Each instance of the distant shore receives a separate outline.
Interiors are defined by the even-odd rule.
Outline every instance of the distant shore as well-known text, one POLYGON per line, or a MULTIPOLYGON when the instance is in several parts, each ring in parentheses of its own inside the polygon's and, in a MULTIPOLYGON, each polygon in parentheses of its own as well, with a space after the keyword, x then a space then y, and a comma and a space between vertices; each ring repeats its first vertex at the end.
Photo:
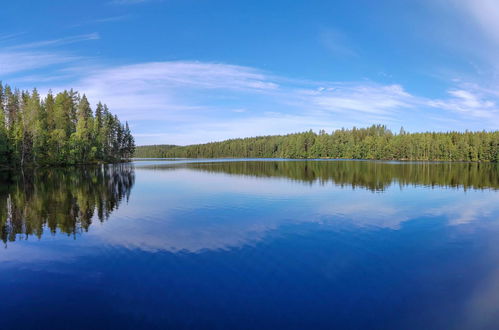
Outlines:
POLYGON ((402 127, 397 135, 382 125, 374 125, 367 128, 357 128, 337 130, 329 134, 322 130, 318 133, 312 131, 282 135, 267 136, 233 139, 217 142, 184 146, 170 145, 151 145, 137 147, 133 157, 142 158, 275 158, 298 159, 347 159, 370 160, 415 161, 455 161, 478 162, 499 162, 499 131, 459 132, 438 132, 408 133, 402 127))

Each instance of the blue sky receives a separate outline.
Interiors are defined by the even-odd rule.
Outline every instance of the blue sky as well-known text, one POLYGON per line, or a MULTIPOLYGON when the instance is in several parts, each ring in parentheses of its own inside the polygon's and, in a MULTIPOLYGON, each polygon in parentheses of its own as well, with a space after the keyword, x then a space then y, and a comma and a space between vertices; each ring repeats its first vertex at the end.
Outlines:
POLYGON ((87 95, 94 105, 100 100, 108 104, 112 111, 130 123, 138 144, 186 144, 241 137, 347 127, 384 124, 396 131, 402 126, 408 131, 443 130, 491 130, 499 127, 499 2, 492 0, 430 0, 408 1, 391 0, 281 1, 157 0, 65 0, 37 1, 2 1, 0 15, 0 80, 21 88, 37 88, 43 93, 73 88, 87 95))

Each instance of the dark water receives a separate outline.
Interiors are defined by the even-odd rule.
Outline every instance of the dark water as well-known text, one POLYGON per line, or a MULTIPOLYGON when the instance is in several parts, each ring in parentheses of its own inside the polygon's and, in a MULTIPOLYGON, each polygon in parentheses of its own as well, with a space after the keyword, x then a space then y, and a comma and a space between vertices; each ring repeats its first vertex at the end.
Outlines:
POLYGON ((400 163, 341 161, 143 161, 115 166, 0 173, 0 233, 3 246, 0 250, 0 329, 134 329, 201 328, 232 329, 240 328, 411 329, 499 329, 499 167, 490 164, 400 163))

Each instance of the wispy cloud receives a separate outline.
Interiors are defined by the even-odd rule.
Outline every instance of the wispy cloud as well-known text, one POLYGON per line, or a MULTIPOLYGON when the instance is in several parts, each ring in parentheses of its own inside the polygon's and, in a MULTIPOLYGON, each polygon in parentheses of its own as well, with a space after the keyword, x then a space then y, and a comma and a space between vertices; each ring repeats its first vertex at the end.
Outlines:
POLYGON ((8 41, 14 39, 19 36, 23 34, 24 33, 13 33, 11 34, 0 34, 0 42, 4 41, 2 42, 8 41))
POLYGON ((346 36, 346 35, 342 33, 337 30, 331 29, 327 29, 320 34, 320 41, 326 49, 334 55, 345 56, 352 56, 357 57, 358 55, 357 51, 354 48, 350 40, 346 36))
POLYGON ((96 19, 92 22, 99 23, 115 22, 122 21, 129 19, 132 16, 128 15, 121 15, 119 16, 113 16, 96 19))
POLYGON ((448 90, 449 98, 442 100, 429 100, 428 104, 432 107, 451 111, 457 114, 473 117, 487 119, 499 119, 499 108, 496 102, 491 99, 494 96, 481 94, 474 90, 456 89, 448 90))
POLYGON ((42 68, 54 65, 72 62, 77 60, 79 57, 55 53, 35 51, 36 52, 11 52, 13 51, 4 52, 0 51, 0 75, 5 75, 42 68))
MULTIPOLYGON (((80 35, 72 36, 56 39, 46 40, 24 43, 20 43, 4 46, 0 50, 0 74, 4 75, 8 75, 35 70, 48 67, 65 65, 68 66, 69 64, 78 60, 81 61, 83 57, 60 51, 52 50, 56 47, 85 41, 98 40, 100 37, 98 33, 92 33, 80 35)), ((16 40, 14 37, 3 40, 11 43, 16 40)), ((57 72, 50 75, 59 76, 57 72)))
POLYGON ((359 84, 335 84, 335 87, 322 87, 315 91, 309 92, 311 103, 316 105, 324 109, 336 112, 357 112, 375 114, 386 114, 393 110, 401 110, 413 106, 416 98, 405 91, 402 86, 398 85, 359 84))
POLYGON ((111 4, 120 5, 129 5, 143 3, 151 1, 152 0, 114 0, 110 2, 111 4))
MULTIPOLYGON (((457 69, 465 69, 473 71, 471 76, 476 79, 482 79, 480 83, 492 83, 483 78, 494 80, 498 74, 499 68, 499 2, 495 0, 426 0, 437 19, 426 25, 432 30, 428 32, 430 38, 437 36, 437 45, 452 53, 453 61, 457 59, 460 63, 457 69)), ((444 63, 438 70, 447 65, 444 63)))
POLYGON ((490 38, 495 42, 499 44, 499 3, 495 0, 451 0, 463 10, 468 18, 472 18, 475 24, 490 38))
POLYGON ((211 63, 191 62, 155 62, 94 70, 84 77, 78 83, 79 88, 95 99, 102 99, 117 108, 130 111, 135 114, 147 118, 149 113, 155 116, 159 110, 163 112, 206 108, 206 104, 202 100, 207 100, 211 95, 221 97, 225 94, 236 92, 262 93, 279 88, 277 84, 266 79, 265 75, 254 69, 240 66, 211 63), (217 93, 209 92, 217 89, 217 93))
POLYGON ((59 46, 64 45, 81 42, 83 41, 98 40, 100 39, 100 35, 97 33, 91 33, 89 34, 85 34, 56 39, 40 41, 29 43, 19 44, 3 48, 8 50, 27 49, 31 49, 38 48, 59 46))
POLYGON ((69 27, 73 28, 77 28, 83 26, 108 23, 121 22, 129 19, 133 17, 132 15, 120 15, 116 16, 112 16, 97 18, 92 19, 78 22, 75 23, 70 25, 69 27))

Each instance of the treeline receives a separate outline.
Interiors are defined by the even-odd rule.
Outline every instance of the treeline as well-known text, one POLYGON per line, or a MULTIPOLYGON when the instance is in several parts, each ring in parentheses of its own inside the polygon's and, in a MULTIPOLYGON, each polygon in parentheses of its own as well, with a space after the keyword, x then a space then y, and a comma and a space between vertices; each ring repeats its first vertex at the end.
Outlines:
POLYGON ((329 134, 323 130, 318 133, 311 131, 287 135, 267 136, 239 139, 234 139, 218 142, 185 146, 138 146, 134 157, 150 158, 154 157, 163 158, 175 157, 188 158, 222 158, 226 157, 243 158, 294 158, 298 159, 315 158, 394 160, 447 161, 499 161, 499 131, 489 132, 453 132, 437 133, 433 132, 417 133, 406 133, 403 128, 396 135, 384 125, 374 125, 368 128, 358 128, 337 130, 329 134))
POLYGON ((150 145, 148 146, 137 146, 135 152, 134 157, 139 158, 164 158, 169 150, 173 148, 179 148, 179 146, 173 145, 150 145))
POLYGON ((0 240, 5 243, 19 239, 26 239, 30 236, 41 238, 43 234, 60 232, 72 236, 88 231, 93 221, 97 220, 101 222, 107 220, 113 211, 118 208, 121 202, 128 199, 135 181, 134 168, 129 164, 110 164, 112 165, 91 166, 75 169, 70 167, 60 168, 48 168, 30 169, 21 173, 20 171, 0 171, 0 178, 0 240))
POLYGON ((122 124, 117 117, 111 113, 106 105, 99 102, 94 113, 85 95, 82 96, 73 90, 64 91, 54 95, 50 92, 43 99, 35 88, 32 92, 13 89, 8 85, 3 86, 0 82, 0 166, 48 165, 81 164, 100 162, 112 162, 131 157, 135 148, 134 139, 129 128, 128 123, 122 124))

